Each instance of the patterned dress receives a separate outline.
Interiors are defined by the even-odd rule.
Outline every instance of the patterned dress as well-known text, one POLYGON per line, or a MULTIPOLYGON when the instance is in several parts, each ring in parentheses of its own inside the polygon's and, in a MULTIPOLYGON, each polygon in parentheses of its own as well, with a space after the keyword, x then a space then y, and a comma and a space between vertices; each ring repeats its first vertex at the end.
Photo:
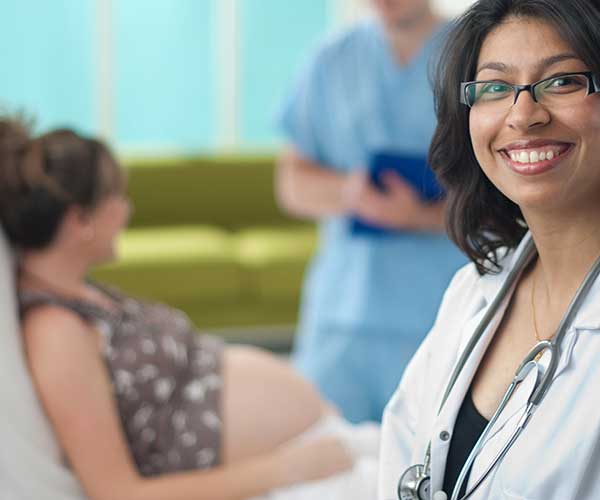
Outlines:
POLYGON ((111 378, 123 429, 131 452, 140 473, 146 477, 171 472, 209 468, 221 463, 221 437, 222 341, 212 337, 198 334, 186 315, 180 311, 163 305, 144 302, 94 284, 95 287, 111 299, 115 307, 110 310, 85 301, 69 299, 48 292, 21 291, 19 295, 21 316, 36 306, 53 305, 69 309, 100 332, 104 338, 104 359, 111 378))

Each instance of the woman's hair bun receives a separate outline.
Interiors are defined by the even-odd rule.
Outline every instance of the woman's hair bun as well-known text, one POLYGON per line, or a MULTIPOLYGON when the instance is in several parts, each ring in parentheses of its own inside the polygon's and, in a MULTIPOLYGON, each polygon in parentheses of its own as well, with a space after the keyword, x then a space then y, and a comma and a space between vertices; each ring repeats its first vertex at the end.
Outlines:
POLYGON ((13 117, 0 116, 0 224, 14 247, 25 249, 41 249, 51 243, 68 208, 73 205, 91 212, 100 201, 109 195, 122 193, 125 185, 123 173, 107 147, 99 141, 80 135, 70 129, 55 129, 39 136, 32 136, 30 123, 21 116, 13 117))
POLYGON ((30 124, 22 118, 18 117, 16 118, 0 119, 0 151, 3 156, 6 154, 14 153, 25 148, 30 139, 30 124))
POLYGON ((0 197, 4 199, 10 198, 10 193, 22 188, 23 180, 22 176, 19 172, 19 163, 31 144, 30 125, 23 118, 19 117, 13 118, 0 118, 0 197))
POLYGON ((24 145, 29 139, 30 135, 29 130, 31 125, 21 118, 7 118, 0 120, 0 147, 4 148, 17 147, 24 145))

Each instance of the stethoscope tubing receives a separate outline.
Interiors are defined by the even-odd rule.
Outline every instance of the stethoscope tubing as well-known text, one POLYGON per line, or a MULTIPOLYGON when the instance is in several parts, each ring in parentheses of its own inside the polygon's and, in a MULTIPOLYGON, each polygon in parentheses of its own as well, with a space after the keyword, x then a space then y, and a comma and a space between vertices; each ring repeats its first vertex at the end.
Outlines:
MULTIPOLYGON (((523 362, 517 371, 514 378, 504 395, 498 407, 473 448, 461 470, 460 474, 455 485, 451 500, 459 500, 458 496, 464 482, 474 462, 488 440, 488 436, 517 387, 526 377, 532 369, 538 370, 537 363, 534 361, 537 354, 545 349, 550 349, 553 357, 555 356, 554 347, 548 342, 543 341, 536 345, 528 354, 529 361, 523 362)), ((531 417, 537 406, 529 402, 523 415, 519 420, 516 429, 511 436, 508 441, 498 453, 492 462, 481 476, 477 480, 473 486, 460 500, 464 500, 470 497, 483 482, 496 465, 504 456, 508 451, 531 417)), ((543 376, 552 376, 547 373, 543 376)), ((539 370, 537 375, 539 378, 539 370)))
MULTIPOLYGON (((451 500, 457 500, 457 498, 463 483, 469 471, 479 452, 483 447, 492 428, 495 424, 500 414, 517 386, 517 382, 513 381, 505 393, 500 404, 479 438, 465 462, 457 479, 456 484, 458 488, 455 487, 452 495, 451 500)), ((474 487, 471 491, 466 493, 463 499, 471 495, 475 488, 474 487)))
MULTIPOLYGON (((486 442, 487 437, 517 386, 529 372, 532 364, 537 368, 536 358, 545 350, 551 351, 550 360, 540 383, 535 386, 532 394, 528 399, 526 410, 517 425, 510 438, 472 487, 460 500, 465 500, 471 496, 508 452, 527 424, 549 389, 557 370, 560 357, 560 345, 581 305, 600 274, 600 255, 596 260, 577 291, 557 329, 552 341, 544 340, 535 345, 520 365, 500 404, 465 462, 455 486, 451 500, 457 500, 463 483, 475 460, 486 442)), ((529 233, 529 239, 517 261, 471 337, 456 364, 441 401, 438 414, 440 414, 467 361, 483 334, 487 329, 509 292, 513 287, 523 271, 537 255, 533 239, 529 233)), ((431 441, 429 441, 426 451, 423 469, 425 475, 430 475, 431 452, 431 441)))
MULTIPOLYGON (((558 326, 557 331, 551 342, 558 355, 562 341, 581 306, 582 302, 586 299, 600 272, 600 257, 598 257, 587 274, 582 283, 578 288, 569 306, 565 315, 558 326)), ((540 385, 534 392, 530 400, 532 404, 538 406, 547 392, 553 379, 545 376, 540 385)), ((553 376, 557 369, 560 356, 552 356, 548 369, 552 370, 553 376)))
MULTIPOLYGON (((458 499, 458 495, 462 486, 462 482, 464 481, 464 476, 459 486, 458 481, 457 482, 458 490, 456 487, 450 500, 465 500, 472 496, 479 487, 488 476, 497 464, 508 452, 523 430, 526 422, 529 418, 529 414, 523 424, 520 423, 513 432, 510 438, 500 451, 497 454, 493 461, 489 465, 481 476, 480 476, 472 487, 465 495, 458 499)), ((529 408, 526 413, 530 411, 529 408)), ((536 408, 534 407, 532 411, 536 408)))
POLYGON ((483 482, 497 464, 508 452, 529 421, 535 411, 548 391, 556 373, 560 357, 560 346, 574 318, 600 273, 600 257, 598 257, 578 288, 572 300, 551 341, 545 340, 536 344, 526 357, 517 371, 515 378, 509 387, 498 408, 471 452, 461 471, 453 492, 451 500, 467 500, 483 482), (528 401, 528 406, 516 429, 509 440, 469 491, 462 497, 458 499, 458 495, 467 474, 484 445, 484 440, 496 421, 517 386, 525 377, 518 377, 520 372, 544 350, 550 350, 551 354, 548 366, 539 385, 535 389, 528 401))
POLYGON ((512 271, 507 277, 500 290, 495 297, 463 351, 457 363, 447 386, 438 411, 439 415, 470 356, 482 336, 492 321, 508 293, 513 287, 520 276, 523 269, 530 264, 537 254, 533 240, 530 236, 523 251, 519 257, 512 271))
MULTIPOLYGON (((440 414, 470 355, 496 314, 509 291, 513 287, 524 268, 532 261, 536 254, 535 244, 529 234, 529 239, 513 268, 489 307, 463 351, 456 365, 448 383, 440 404, 437 415, 440 414)), ((426 449, 424 464, 424 470, 427 475, 430 471, 431 449, 431 440, 426 449)))

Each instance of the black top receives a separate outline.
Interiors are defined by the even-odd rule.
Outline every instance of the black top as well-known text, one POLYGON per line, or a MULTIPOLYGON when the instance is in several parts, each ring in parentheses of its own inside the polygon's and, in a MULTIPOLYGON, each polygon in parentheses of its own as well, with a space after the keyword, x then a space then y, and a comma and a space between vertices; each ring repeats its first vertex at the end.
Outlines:
MULTIPOLYGON (((488 422, 478 411, 473 402, 471 389, 469 389, 457 416, 448 454, 443 484, 443 489, 450 498, 461 471, 469 455, 488 423, 488 422)), ((461 488, 459 499, 466 493, 466 486, 469 478, 470 470, 461 488)))

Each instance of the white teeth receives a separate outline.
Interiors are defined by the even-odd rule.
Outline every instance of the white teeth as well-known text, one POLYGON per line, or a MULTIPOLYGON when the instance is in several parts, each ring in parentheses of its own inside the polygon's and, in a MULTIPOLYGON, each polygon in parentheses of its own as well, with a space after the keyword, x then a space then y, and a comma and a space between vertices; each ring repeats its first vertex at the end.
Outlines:
POLYGON ((558 156, 559 156, 559 152, 550 150, 548 151, 540 151, 542 152, 535 151, 527 152, 523 151, 519 153, 514 151, 509 153, 509 155, 512 161, 515 162, 527 164, 541 162, 539 161, 551 160, 558 156))

